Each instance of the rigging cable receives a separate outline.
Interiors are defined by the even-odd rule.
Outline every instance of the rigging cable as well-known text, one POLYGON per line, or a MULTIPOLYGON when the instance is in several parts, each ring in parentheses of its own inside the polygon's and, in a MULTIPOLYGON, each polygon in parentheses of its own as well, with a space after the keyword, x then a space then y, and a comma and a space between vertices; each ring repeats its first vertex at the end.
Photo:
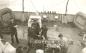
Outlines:
POLYGON ((39 14, 38 10, 36 8, 32 0, 30 0, 31 3, 33 7, 37 13, 37 16, 39 14))
POLYGON ((65 17, 66 15, 68 10, 68 6, 69 0, 67 0, 65 12, 65 17))

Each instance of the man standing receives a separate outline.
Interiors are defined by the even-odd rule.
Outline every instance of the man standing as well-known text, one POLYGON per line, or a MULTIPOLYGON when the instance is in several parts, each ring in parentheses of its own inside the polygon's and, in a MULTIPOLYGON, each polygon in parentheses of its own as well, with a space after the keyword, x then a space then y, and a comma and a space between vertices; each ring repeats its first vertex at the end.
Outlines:
POLYGON ((40 30, 40 26, 38 22, 36 21, 38 20, 33 20, 33 23, 31 24, 32 28, 33 26, 36 34, 37 35, 39 35, 40 30))
POLYGON ((43 25, 41 29, 41 36, 42 36, 46 39, 48 39, 47 34, 48 29, 46 25, 43 25))
POLYGON ((18 44, 19 42, 17 35, 17 31, 15 27, 14 28, 15 24, 14 19, 11 9, 7 8, 3 8, 5 9, 1 9, 0 12, 0 36, 3 38, 2 34, 11 34, 11 40, 13 44, 14 42, 14 38, 13 40, 14 36, 15 34, 15 37, 18 44))

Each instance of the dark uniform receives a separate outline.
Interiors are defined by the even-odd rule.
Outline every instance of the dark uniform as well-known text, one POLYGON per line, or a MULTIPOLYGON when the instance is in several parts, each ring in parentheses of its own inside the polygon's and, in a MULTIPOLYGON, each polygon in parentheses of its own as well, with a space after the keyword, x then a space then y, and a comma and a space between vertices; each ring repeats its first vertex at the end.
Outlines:
POLYGON ((31 48, 33 48, 33 41, 31 40, 37 40, 38 38, 37 33, 36 35, 35 28, 33 27, 29 27, 28 30, 28 46, 31 48))
POLYGON ((42 45, 40 44, 36 44, 29 42, 31 39, 38 40, 43 39, 37 35, 39 35, 40 27, 38 22, 33 22, 31 26, 31 27, 28 28, 28 38, 29 36, 28 44, 31 48, 35 47, 36 48, 40 48, 38 47, 42 45))
POLYGON ((38 37, 35 31, 35 28, 29 27, 28 32, 28 37, 35 39, 39 38, 38 37))
POLYGON ((45 39, 48 39, 47 34, 48 29, 45 24, 41 29, 41 36, 44 36, 45 39))
POLYGON ((40 31, 40 26, 38 22, 33 22, 31 26, 35 28, 35 31, 38 36, 40 31))

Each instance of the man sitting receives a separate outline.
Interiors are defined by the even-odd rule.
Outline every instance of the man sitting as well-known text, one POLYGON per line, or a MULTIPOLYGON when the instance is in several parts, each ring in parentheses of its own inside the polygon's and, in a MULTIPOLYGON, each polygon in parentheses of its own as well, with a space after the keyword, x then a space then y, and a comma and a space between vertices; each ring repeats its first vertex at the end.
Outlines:
POLYGON ((67 44, 68 40, 68 39, 61 34, 58 35, 60 36, 58 36, 60 41, 61 41, 63 45, 61 47, 61 52, 63 53, 67 53, 68 47, 68 42, 67 44))

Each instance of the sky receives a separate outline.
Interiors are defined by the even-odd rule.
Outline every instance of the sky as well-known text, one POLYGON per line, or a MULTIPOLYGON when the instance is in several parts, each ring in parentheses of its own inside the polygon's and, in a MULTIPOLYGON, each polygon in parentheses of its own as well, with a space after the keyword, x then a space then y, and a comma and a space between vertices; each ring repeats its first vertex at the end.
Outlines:
MULTIPOLYGON (((28 12, 26 11, 31 12, 35 12, 48 11, 57 11, 55 12, 64 14, 65 13, 65 9, 67 0, 24 0, 24 7, 25 7, 24 11, 28 12)), ((75 14, 79 12, 81 12, 86 13, 86 0, 69 0, 68 8, 68 12, 66 13, 71 14, 75 14)), ((1 8, 0 9, 5 8, 7 7, 12 9, 14 11, 22 11, 22 0, 0 0, 0 4, 1 8)))

